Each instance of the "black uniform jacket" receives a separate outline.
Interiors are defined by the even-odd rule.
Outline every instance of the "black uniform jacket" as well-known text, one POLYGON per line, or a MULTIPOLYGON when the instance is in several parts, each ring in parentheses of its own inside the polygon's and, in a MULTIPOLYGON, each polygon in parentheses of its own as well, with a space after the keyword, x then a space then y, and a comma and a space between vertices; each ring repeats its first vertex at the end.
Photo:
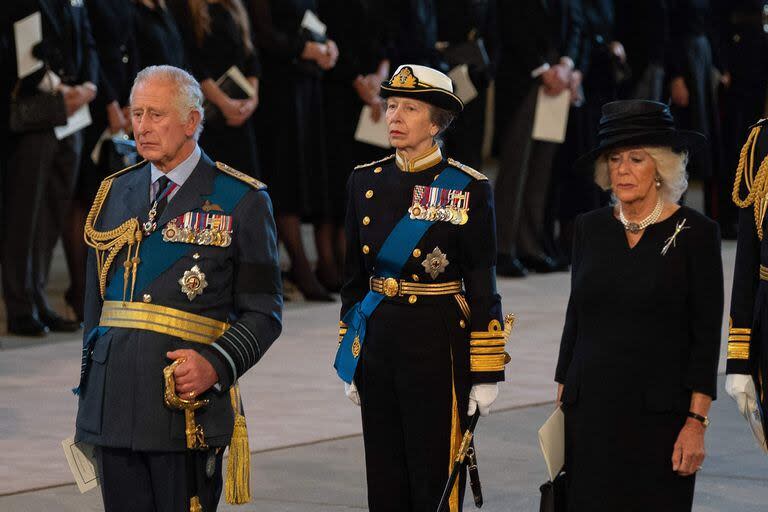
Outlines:
MULTIPOLYGON (((189 245, 189 250, 143 290, 135 290, 134 301, 169 307, 231 324, 228 331, 211 345, 189 342, 173 336, 142 329, 113 327, 97 339, 90 354, 89 369, 81 390, 77 423, 77 439, 98 445, 146 450, 174 451, 185 449, 184 413, 166 408, 163 399, 163 368, 170 364, 165 352, 185 348, 197 350, 212 363, 219 377, 218 385, 200 396, 211 400, 210 405, 196 411, 196 421, 203 426, 207 443, 211 446, 223 446, 229 443, 234 417, 228 391, 235 378, 241 376, 260 359, 280 333, 282 300, 275 229, 270 199, 262 185, 252 181, 254 188, 250 188, 231 212, 233 223, 232 243, 229 247, 189 245), (179 279, 195 265, 205 274, 207 285, 192 301, 182 292, 179 279)), ((136 216, 143 223, 149 210, 150 164, 141 165, 116 177, 99 215, 95 228, 99 231, 109 230, 136 216)), ((169 203, 159 219, 158 229, 187 212, 203 212, 204 196, 211 194, 215 179, 221 171, 204 153, 196 168, 169 203)), ((99 324, 102 306, 94 254, 91 250, 88 266, 85 314, 86 333, 99 324)), ((112 278, 122 279, 123 248, 113 264, 112 278)))
MULTIPOLYGON (((464 190, 469 193, 469 220, 464 226, 438 220, 424 235, 403 268, 401 276, 405 281, 432 284, 463 280, 465 292, 457 297, 397 296, 385 298, 383 303, 396 303, 423 309, 425 315, 430 315, 437 302, 438 307, 456 307, 468 321, 461 323, 466 335, 465 350, 469 352, 473 383, 504 381, 505 354, 502 347, 496 350, 475 347, 503 328, 501 299, 496 289, 495 274, 496 245, 495 234, 495 213, 491 187, 486 177, 470 168, 452 161, 454 166, 470 174, 474 178, 464 190), (436 250, 444 254, 448 261, 442 272, 433 278, 423 263, 436 250)), ((369 278, 377 276, 375 265, 377 253, 395 226, 408 212, 416 185, 429 185, 449 164, 436 145, 431 152, 406 164, 395 154, 381 161, 357 167, 348 181, 348 206, 345 226, 347 235, 346 281, 341 293, 342 301, 341 318, 369 292, 369 278), (401 170, 407 166, 410 172, 401 170)), ((392 326, 393 333, 408 326, 392 326)), ((342 321, 340 329, 342 336, 347 328, 342 321)), ((375 310, 368 322, 376 322, 375 310)))

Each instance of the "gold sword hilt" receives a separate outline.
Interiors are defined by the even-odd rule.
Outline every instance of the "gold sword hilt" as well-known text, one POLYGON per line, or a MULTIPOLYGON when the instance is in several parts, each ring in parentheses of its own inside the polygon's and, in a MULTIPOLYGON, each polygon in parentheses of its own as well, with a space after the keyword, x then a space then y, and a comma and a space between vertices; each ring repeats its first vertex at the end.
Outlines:
POLYGON ((185 414, 185 424, 186 444, 188 449, 203 450, 208 448, 204 438, 204 432, 202 426, 195 423, 194 411, 209 404, 209 400, 184 399, 176 395, 174 373, 175 368, 184 362, 186 358, 178 358, 171 364, 163 369, 163 373, 165 385, 164 394, 164 402, 167 407, 178 410, 183 410, 185 414))

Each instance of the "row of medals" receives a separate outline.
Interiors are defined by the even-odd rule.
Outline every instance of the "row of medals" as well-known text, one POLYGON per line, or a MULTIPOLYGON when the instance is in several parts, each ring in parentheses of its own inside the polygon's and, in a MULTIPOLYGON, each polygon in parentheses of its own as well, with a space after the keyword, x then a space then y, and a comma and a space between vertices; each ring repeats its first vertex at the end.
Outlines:
POLYGON ((162 232, 164 242, 175 242, 223 247, 228 247, 231 243, 232 239, 231 234, 227 231, 206 228, 202 230, 186 227, 179 227, 173 220, 166 225, 162 232))
POLYGON ((413 204, 408 210, 411 220, 417 219, 431 221, 440 221, 449 222, 455 225, 463 225, 467 223, 469 219, 468 212, 468 208, 459 208, 451 206, 444 206, 440 207, 430 206, 426 208, 420 204, 413 204))

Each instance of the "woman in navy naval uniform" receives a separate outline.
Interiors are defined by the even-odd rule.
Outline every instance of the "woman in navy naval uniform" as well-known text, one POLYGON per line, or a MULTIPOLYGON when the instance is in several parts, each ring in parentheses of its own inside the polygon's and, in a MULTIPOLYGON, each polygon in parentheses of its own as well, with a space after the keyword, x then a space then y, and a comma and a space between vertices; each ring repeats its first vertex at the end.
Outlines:
MULTIPOLYGON (((361 405, 370 511, 434 511, 438 504, 469 416, 478 409, 485 416, 498 393, 497 382, 504 380, 504 367, 508 359, 504 349, 509 330, 504 328, 500 300, 495 283, 495 217, 491 187, 483 174, 443 156, 437 139, 463 107, 446 75, 425 66, 403 65, 381 87, 381 96, 386 99, 386 120, 391 144, 397 152, 382 160, 356 167, 348 183, 346 281, 341 293, 342 302, 339 349, 335 367, 346 384, 347 397, 361 405), (405 237, 420 226, 426 230, 421 237, 405 237)), ((463 474, 451 493, 450 511, 461 510, 465 478, 463 474)))

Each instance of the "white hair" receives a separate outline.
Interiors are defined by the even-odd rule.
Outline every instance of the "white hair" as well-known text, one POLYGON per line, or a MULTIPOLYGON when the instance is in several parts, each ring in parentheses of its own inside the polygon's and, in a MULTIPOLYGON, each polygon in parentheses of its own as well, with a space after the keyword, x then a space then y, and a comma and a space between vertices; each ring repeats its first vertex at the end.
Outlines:
POLYGON ((175 92, 175 100, 178 112, 183 118, 193 111, 197 111, 200 115, 200 120, 193 135, 194 140, 198 140, 203 129, 204 113, 203 103, 204 97, 200 85, 192 75, 183 69, 168 65, 156 65, 146 67, 137 74, 130 92, 130 102, 133 103, 134 92, 139 85, 151 80, 165 81, 171 83, 175 92))
MULTIPOLYGON (((677 153, 669 147, 659 146, 637 148, 646 152, 652 159, 656 166, 656 171, 661 179, 661 186, 658 192, 664 200, 671 203, 677 203, 688 188, 688 176, 686 170, 688 159, 688 152, 677 153)), ((608 151, 600 155, 595 164, 594 178, 597 185, 604 190, 612 190, 607 158, 609 153, 608 151)))

